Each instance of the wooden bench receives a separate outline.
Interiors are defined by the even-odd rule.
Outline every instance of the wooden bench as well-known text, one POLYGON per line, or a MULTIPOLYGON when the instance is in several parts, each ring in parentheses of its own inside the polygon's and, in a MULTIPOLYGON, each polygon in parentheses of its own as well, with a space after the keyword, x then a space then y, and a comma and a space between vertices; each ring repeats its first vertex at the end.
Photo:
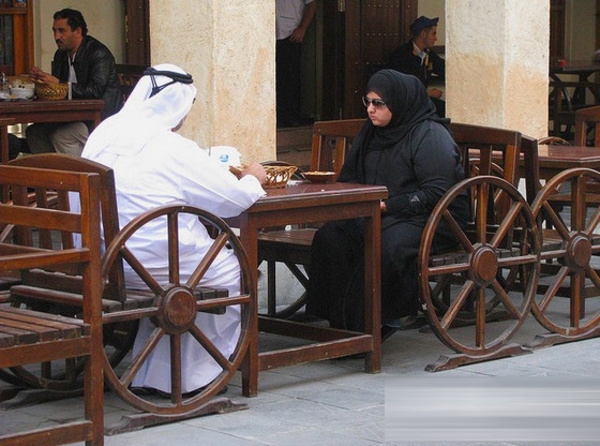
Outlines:
MULTIPOLYGON (((139 415, 127 417, 118 425, 109 428, 107 432, 116 433, 146 426, 189 418, 209 413, 243 409, 245 405, 235 405, 227 398, 212 399, 227 383, 239 367, 249 342, 247 329, 251 307, 256 299, 248 262, 237 236, 221 219, 201 209, 180 205, 166 206, 146 212, 131 222, 124 228, 119 228, 113 169, 83 158, 57 154, 41 154, 21 158, 11 163, 17 165, 50 169, 60 167, 65 170, 91 172, 99 174, 101 185, 101 203, 104 246, 102 277, 104 288, 102 302, 104 332, 105 378, 115 392, 130 405, 145 412, 139 415), (120 363, 131 349, 139 320, 146 317, 153 318, 157 327, 157 335, 170 337, 173 342, 179 342, 182 334, 191 333, 200 345, 204 346, 224 370, 220 376, 197 395, 189 396, 182 391, 181 354, 172 353, 172 389, 171 400, 158 401, 151 396, 139 394, 130 384, 146 358, 157 347, 151 338, 140 356, 133 358, 126 371, 117 370, 120 363), (169 258, 170 284, 160 284, 127 247, 127 241, 145 224, 159 224, 164 225, 171 251, 169 258), (214 245, 206 259, 199 258, 196 274, 186 282, 181 279, 179 270, 178 247, 178 218, 190 214, 203 222, 214 233, 214 245), (224 359, 216 347, 202 338, 201 329, 191 322, 198 312, 222 313, 234 305, 240 305, 242 329, 237 349, 231 357, 224 359), (225 288, 209 288, 197 285, 215 258, 215 253, 227 245, 232 247, 240 262, 242 292, 237 296, 229 296, 225 288), (126 262, 149 288, 145 290, 127 288, 123 271, 126 262)), ((23 276, 21 284, 11 287, 11 301, 35 308, 53 299, 58 300, 61 307, 75 312, 83 305, 79 278, 65 272, 39 269, 23 276)), ((42 364, 39 371, 17 369, 16 373, 26 384, 34 388, 44 388, 56 393, 81 387, 81 377, 78 371, 78 364, 68 364, 73 370, 65 376, 59 368, 56 375, 50 366, 42 364)), ((59 200, 55 206, 69 206, 59 200)))
POLYGON ((85 358, 84 371, 85 420, 71 422, 53 427, 0 436, 0 445, 61 444, 84 440, 87 444, 102 445, 104 432, 102 355, 101 284, 99 209, 99 176, 94 174, 26 168, 0 165, 0 184, 10 190, 12 202, 0 204, 0 224, 14 225, 14 230, 21 240, 30 239, 32 243, 0 243, 0 271, 21 271, 25 273, 36 268, 70 268, 77 271, 81 278, 82 310, 79 318, 68 317, 4 305, 0 306, 0 368, 12 367, 64 358, 85 358), (28 189, 38 191, 44 196, 48 190, 54 190, 63 198, 70 191, 76 191, 80 198, 80 212, 62 211, 47 208, 40 203, 35 207, 30 206, 28 189), (64 240, 80 234, 81 245, 77 248, 67 245, 43 247, 33 241, 35 235, 41 237, 51 231, 58 231, 64 240))
POLYGON ((574 145, 579 146, 584 146, 588 145, 588 135, 593 134, 592 146, 600 148, 600 105, 597 106, 580 109, 575 112, 575 130, 574 145))

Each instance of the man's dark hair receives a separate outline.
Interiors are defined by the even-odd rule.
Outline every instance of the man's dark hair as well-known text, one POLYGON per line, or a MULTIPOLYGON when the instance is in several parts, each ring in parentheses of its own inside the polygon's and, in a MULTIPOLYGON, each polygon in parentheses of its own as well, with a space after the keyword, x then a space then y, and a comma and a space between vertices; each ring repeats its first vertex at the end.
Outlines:
POLYGON ((73 32, 77 28, 81 28, 82 36, 86 36, 88 32, 87 24, 81 12, 80 11, 68 8, 64 9, 56 12, 53 17, 54 20, 63 19, 67 19, 67 23, 73 32))

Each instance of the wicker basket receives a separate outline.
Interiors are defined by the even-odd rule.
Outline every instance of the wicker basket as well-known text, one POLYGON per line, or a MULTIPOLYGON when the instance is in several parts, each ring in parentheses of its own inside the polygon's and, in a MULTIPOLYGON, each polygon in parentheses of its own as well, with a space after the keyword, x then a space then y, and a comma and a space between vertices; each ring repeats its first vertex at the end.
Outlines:
POLYGON ((51 84, 36 82, 35 85, 35 92, 38 99, 43 100, 62 100, 66 98, 68 93, 68 84, 66 83, 51 84))
MULTIPOLYGON (((265 188, 284 188, 298 168, 295 166, 270 166, 263 166, 267 175, 267 181, 265 185, 262 186, 265 188)), ((243 169, 247 168, 246 164, 239 167, 230 166, 230 171, 239 177, 243 169)))

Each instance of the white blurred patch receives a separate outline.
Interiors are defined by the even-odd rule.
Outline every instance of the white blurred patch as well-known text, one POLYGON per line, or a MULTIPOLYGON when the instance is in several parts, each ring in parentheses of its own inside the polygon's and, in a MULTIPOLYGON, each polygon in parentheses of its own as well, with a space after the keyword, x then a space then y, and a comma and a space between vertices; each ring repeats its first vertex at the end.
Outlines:
POLYGON ((485 442, 495 445, 507 445, 528 441, 550 444, 561 441, 574 442, 595 442, 600 441, 600 379, 584 377, 550 377, 546 376, 510 377, 442 377, 437 375, 429 377, 392 377, 386 383, 385 425, 386 431, 386 441, 401 445, 428 442, 432 444, 459 442, 465 446, 485 442))

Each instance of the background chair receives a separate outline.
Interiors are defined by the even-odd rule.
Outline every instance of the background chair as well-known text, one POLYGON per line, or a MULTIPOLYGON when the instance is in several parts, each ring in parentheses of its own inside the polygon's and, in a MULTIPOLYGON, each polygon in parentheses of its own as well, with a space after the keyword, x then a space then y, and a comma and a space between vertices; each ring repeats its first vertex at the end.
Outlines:
POLYGON ((122 103, 124 104, 140 78, 142 77, 142 74, 147 67, 142 65, 117 64, 116 68, 122 99, 122 103))
POLYGON ((600 106, 595 106, 577 110, 575 113, 575 131, 574 146, 583 146, 590 145, 596 147, 600 147, 600 133, 598 130, 600 126, 600 106), (588 141, 592 143, 588 145, 588 141))
POLYGON ((313 131, 311 157, 311 171, 332 171, 336 174, 335 179, 338 177, 345 159, 346 152, 351 143, 365 123, 366 119, 347 119, 349 120, 326 121, 318 121, 313 124, 313 131))
POLYGON ((571 144, 570 142, 560 137, 554 136, 549 136, 541 138, 538 141, 538 145, 553 145, 570 146, 571 144))

